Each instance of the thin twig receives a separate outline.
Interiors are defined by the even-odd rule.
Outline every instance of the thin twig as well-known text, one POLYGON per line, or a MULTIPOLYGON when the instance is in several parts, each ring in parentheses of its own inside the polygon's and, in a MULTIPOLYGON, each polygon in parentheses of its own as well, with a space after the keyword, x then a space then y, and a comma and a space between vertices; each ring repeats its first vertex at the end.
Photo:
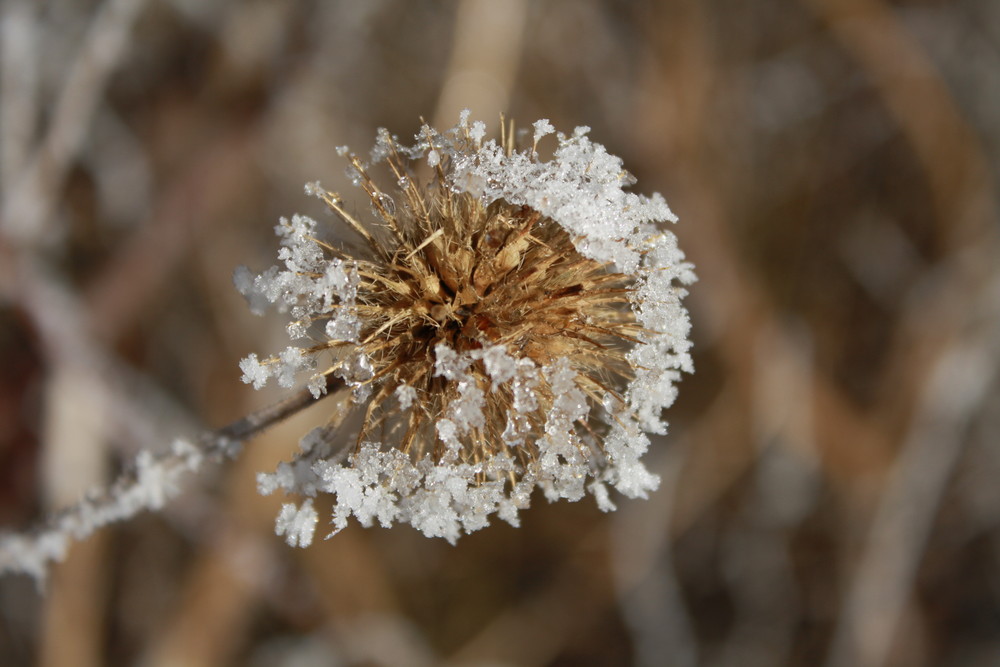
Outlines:
MULTIPOLYGON (((307 388, 292 396, 213 431, 203 433, 193 441, 178 440, 167 453, 157 456, 142 452, 132 468, 121 475, 110 487, 90 494, 80 502, 52 516, 40 526, 22 533, 13 533, 0 536, 0 573, 19 572, 30 574, 42 583, 50 563, 64 558, 71 540, 81 540, 107 524, 129 518, 147 509, 158 509, 179 493, 179 479, 187 473, 196 472, 206 457, 217 460, 234 456, 241 443, 318 401, 307 388)), ((344 386, 341 380, 328 375, 325 395, 336 392, 344 386)))
MULTIPOLYGON (((252 438, 268 428, 322 399, 323 395, 318 399, 313 396, 308 389, 304 389, 279 402, 237 420, 207 435, 210 441, 217 442, 224 440, 241 442, 252 438)), ((344 386, 343 381, 331 375, 327 375, 326 395, 335 393, 344 386)))

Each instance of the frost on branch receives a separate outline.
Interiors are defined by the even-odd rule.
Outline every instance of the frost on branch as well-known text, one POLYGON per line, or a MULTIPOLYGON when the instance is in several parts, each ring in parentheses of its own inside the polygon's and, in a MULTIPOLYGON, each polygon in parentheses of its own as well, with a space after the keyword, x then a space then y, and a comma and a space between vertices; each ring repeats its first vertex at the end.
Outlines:
MULTIPOLYGON (((688 316, 680 301, 695 275, 663 223, 677 220, 662 198, 626 192, 634 181, 617 158, 589 139, 587 127, 563 135, 545 119, 533 123, 529 145, 518 149, 510 135, 488 140, 485 125, 463 114, 457 126, 441 133, 425 125, 409 147, 382 129, 368 161, 341 147, 351 179, 370 199, 370 219, 315 182, 305 192, 321 200, 365 246, 360 252, 341 246, 336 229, 321 228, 313 219, 297 215, 278 224, 281 264, 256 276, 241 268, 234 280, 256 313, 264 303, 290 314, 291 348, 263 360, 252 354, 242 361, 243 380, 258 388, 272 379, 288 387, 300 377, 318 396, 330 377, 340 380, 359 415, 360 427, 314 431, 297 459, 259 478, 259 490, 333 496, 333 532, 343 529, 352 515, 361 525, 408 523, 428 535, 455 541, 462 534, 483 528, 494 514, 514 525, 536 487, 550 500, 578 500, 589 492, 603 511, 614 509, 610 488, 628 497, 646 497, 660 482, 641 462, 651 435, 666 432, 662 411, 673 402, 681 372, 691 372, 688 316), (542 162, 536 149, 544 141, 555 141, 554 157, 542 162), (376 169, 389 176, 384 187, 374 175, 376 169)), ((292 544, 309 544, 316 515, 311 499, 300 506, 285 504, 276 528, 292 544)))
POLYGON ((63 559, 71 541, 84 539, 108 524, 130 518, 146 510, 158 510, 179 493, 181 480, 186 474, 197 472, 203 463, 203 451, 186 440, 175 440, 168 454, 158 458, 147 451, 139 453, 130 477, 122 478, 108 490, 93 493, 76 505, 51 519, 48 525, 33 533, 21 534, 0 534, 0 572, 21 572, 31 575, 40 583, 44 580, 49 564, 63 559))

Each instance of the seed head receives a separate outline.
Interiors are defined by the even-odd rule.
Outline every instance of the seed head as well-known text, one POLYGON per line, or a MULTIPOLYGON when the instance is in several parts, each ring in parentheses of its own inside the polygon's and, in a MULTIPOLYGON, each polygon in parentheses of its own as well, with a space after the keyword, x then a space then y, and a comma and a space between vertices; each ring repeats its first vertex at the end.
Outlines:
MULTIPOLYGON (((260 490, 335 494, 333 523, 339 531, 352 513, 362 524, 408 522, 428 535, 450 539, 485 526, 492 512, 514 524, 536 485, 551 499, 580 499, 589 488, 602 509, 614 509, 606 484, 631 497, 643 497, 659 483, 639 460, 648 445, 647 433, 666 432, 659 413, 673 401, 680 371, 690 371, 687 314, 679 302, 694 277, 672 234, 652 223, 676 220, 659 194, 649 198, 622 191, 634 182, 617 159, 587 138, 587 127, 557 138, 553 158, 541 161, 536 147, 553 129, 547 120, 536 121, 530 143, 518 149, 512 125, 501 124, 501 137, 487 141, 483 122, 469 123, 466 111, 456 127, 441 133, 425 125, 409 147, 382 130, 367 162, 344 148, 351 178, 370 199, 372 216, 357 216, 339 196, 314 183, 307 186, 357 237, 361 250, 327 239, 313 219, 296 215, 276 226, 283 265, 255 276, 241 266, 234 279, 256 312, 269 303, 291 312, 290 337, 311 341, 262 361, 252 354, 241 362, 243 380, 259 388, 271 378, 289 388, 304 371, 317 397, 337 378, 350 392, 349 404, 360 417, 352 430, 347 410, 303 439, 300 457, 259 478, 260 490), (387 171, 389 186, 377 184, 374 169, 387 171)), ((308 544, 317 518, 310 500, 299 507, 284 505, 277 530, 293 544, 308 544)))

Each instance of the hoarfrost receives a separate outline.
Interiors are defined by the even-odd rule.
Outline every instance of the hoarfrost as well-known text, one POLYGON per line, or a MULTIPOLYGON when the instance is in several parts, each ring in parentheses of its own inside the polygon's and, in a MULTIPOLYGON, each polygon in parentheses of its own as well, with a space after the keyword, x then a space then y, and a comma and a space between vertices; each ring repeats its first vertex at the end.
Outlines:
POLYGON ((311 499, 306 499, 299 508, 291 503, 284 503, 276 521, 275 531, 278 536, 284 535, 287 543, 293 547, 308 547, 312 541, 318 519, 318 514, 314 508, 311 499))
POLYGON ((396 388, 395 393, 401 409, 408 410, 414 403, 417 397, 416 390, 412 387, 405 384, 401 384, 396 388))
POLYGON ((534 132, 533 137, 533 142, 535 145, 544 137, 552 133, 556 130, 547 119, 540 119, 533 123, 534 132))
MULTIPOLYGON (((200 469, 204 458, 203 451, 187 440, 178 439, 173 442, 168 453, 158 457, 147 451, 141 452, 136 458, 131 479, 123 477, 107 491, 90 493, 83 501, 55 516, 49 526, 35 534, 0 534, 0 572, 10 571, 31 574, 40 585, 46 576, 49 562, 64 560, 71 539, 81 540, 108 524, 130 518, 145 510, 160 510, 169 501, 179 494, 183 477, 200 469)), ((224 443, 220 440, 214 444, 221 447, 224 443)))
POLYGON ((259 389, 263 387, 270 376, 270 368, 260 363, 255 352, 240 361, 239 367, 243 372, 241 379, 244 383, 252 384, 254 389, 259 389))

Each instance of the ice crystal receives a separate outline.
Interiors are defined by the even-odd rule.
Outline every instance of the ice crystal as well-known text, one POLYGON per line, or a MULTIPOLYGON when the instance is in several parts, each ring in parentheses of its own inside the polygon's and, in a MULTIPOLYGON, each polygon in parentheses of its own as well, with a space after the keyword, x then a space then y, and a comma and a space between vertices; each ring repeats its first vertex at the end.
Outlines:
MULTIPOLYGON (((353 435, 331 425, 308 434, 297 459, 258 479, 259 490, 333 495, 333 532, 343 529, 352 515, 363 525, 408 523, 428 535, 455 541, 461 533, 482 529, 493 514, 515 525, 536 487, 550 499, 580 500, 589 490, 602 510, 614 510, 610 487, 629 497, 644 497, 660 483, 640 460, 649 446, 648 434, 666 431, 661 412, 674 401, 679 374, 691 371, 687 315, 680 301, 694 276, 672 233, 658 223, 677 220, 660 195, 647 197, 625 191, 634 181, 617 158, 589 139, 587 127, 563 135, 545 119, 534 122, 530 145, 518 148, 511 128, 503 127, 499 139, 487 139, 486 126, 464 112, 457 126, 441 133, 425 125, 409 147, 381 129, 367 163, 344 147, 337 152, 347 158, 349 178, 368 195, 373 218, 363 221, 318 182, 306 185, 306 193, 319 198, 366 245, 364 252, 347 252, 310 218, 298 215, 279 221, 280 266, 256 275, 241 267, 234 279, 256 313, 267 303, 290 313, 289 337, 313 341, 262 360, 252 353, 240 363, 244 381, 258 389, 272 378, 285 387, 303 375, 315 396, 326 390, 330 376, 340 379, 362 418, 353 435), (555 132, 552 158, 542 161, 536 149, 555 132), (372 177, 376 167, 391 172, 389 194, 372 177)), ((310 499, 300 506, 285 504, 276 527, 290 544, 309 545, 317 515, 310 499)))
POLYGON ((285 535, 287 543, 291 546, 307 547, 311 544, 318 521, 318 514, 313 507, 311 500, 306 500, 300 508, 291 503, 287 503, 283 505, 276 522, 276 534, 285 535))

